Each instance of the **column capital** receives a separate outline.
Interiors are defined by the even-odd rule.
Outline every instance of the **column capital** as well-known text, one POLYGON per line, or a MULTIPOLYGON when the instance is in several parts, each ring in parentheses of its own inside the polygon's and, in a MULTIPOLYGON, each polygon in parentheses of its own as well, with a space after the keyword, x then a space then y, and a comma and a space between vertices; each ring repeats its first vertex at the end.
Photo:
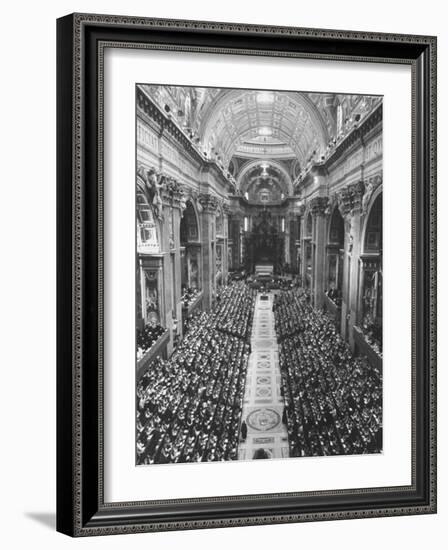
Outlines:
POLYGON ((328 197, 323 197, 319 196, 314 198, 310 201, 310 210, 312 215, 315 216, 323 216, 326 212, 326 211, 328 204, 328 197))
POLYGON ((360 211, 362 206, 362 200, 365 188, 363 181, 361 180, 353 184, 349 185, 349 189, 351 193, 352 199, 352 209, 356 212, 360 211))
POLYGON ((344 188, 338 193, 337 197, 339 209, 343 217, 350 218, 355 214, 360 212, 362 207, 363 197, 365 187, 363 182, 361 180, 357 182, 349 185, 344 188))
POLYGON ((182 184, 172 177, 163 175, 162 178, 162 192, 161 192, 163 203, 168 206, 179 208, 182 210, 186 208, 186 195, 184 186, 182 184))
POLYGON ((198 197, 198 201, 201 206, 202 210, 206 213, 215 214, 218 208, 219 203, 217 198, 213 195, 206 193, 200 193, 198 197))

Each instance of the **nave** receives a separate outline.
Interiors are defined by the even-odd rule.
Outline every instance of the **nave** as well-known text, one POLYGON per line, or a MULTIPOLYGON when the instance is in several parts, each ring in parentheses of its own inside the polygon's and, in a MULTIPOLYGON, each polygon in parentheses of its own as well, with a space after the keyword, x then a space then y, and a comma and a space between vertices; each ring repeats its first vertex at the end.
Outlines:
POLYGON ((184 339, 178 346, 169 360, 158 358, 150 364, 137 386, 137 464, 236 460, 369 453, 382 451, 381 374, 363 357, 354 357, 328 315, 309 304, 309 293, 299 288, 287 291, 257 292, 244 282, 237 282, 222 288, 212 313, 198 313, 190 322, 184 339))
POLYGON ((256 296, 251 342, 251 353, 249 359, 242 418, 247 428, 246 438, 242 432, 238 453, 238 460, 258 458, 284 458, 289 456, 288 434, 285 425, 282 421, 284 413, 284 402, 281 385, 281 375, 279 367, 278 345, 273 310, 272 312, 274 295, 261 292, 256 296))

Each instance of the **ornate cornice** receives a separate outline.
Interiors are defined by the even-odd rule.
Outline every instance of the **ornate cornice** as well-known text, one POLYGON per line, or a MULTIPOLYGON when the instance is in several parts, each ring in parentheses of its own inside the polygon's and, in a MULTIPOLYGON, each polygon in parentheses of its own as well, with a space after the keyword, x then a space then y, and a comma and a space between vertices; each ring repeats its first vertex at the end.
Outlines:
POLYGON ((355 128, 338 144, 330 155, 325 161, 325 165, 327 168, 334 163, 357 142, 363 142, 364 137, 376 126, 382 123, 383 111, 383 107, 381 102, 371 113, 370 112, 357 128, 355 128))
POLYGON ((366 271, 375 271, 379 269, 381 269, 381 257, 378 253, 378 255, 361 255, 360 259, 362 260, 363 266, 366 271))
POLYGON ((184 190, 184 186, 179 182, 173 178, 168 176, 163 176, 162 197, 163 203, 166 205, 178 208, 185 207, 186 199, 186 195, 184 190))
POLYGON ((202 158, 189 139, 168 116, 164 114, 151 98, 139 87, 137 85, 136 92, 136 96, 137 106, 152 120, 158 125, 160 134, 166 132, 170 135, 181 145, 184 150, 189 152, 197 161, 202 161, 202 158))
POLYGON ((203 170, 212 170, 218 178, 220 178, 224 186, 228 186, 229 190, 233 189, 235 185, 225 173, 225 169, 221 167, 212 159, 205 158, 192 143, 189 137, 179 128, 175 122, 158 107, 151 97, 146 94, 144 90, 137 86, 136 90, 137 98, 137 106, 148 118, 154 122, 159 129, 160 137, 164 134, 168 135, 180 145, 182 150, 188 153, 193 160, 200 164, 203 170))

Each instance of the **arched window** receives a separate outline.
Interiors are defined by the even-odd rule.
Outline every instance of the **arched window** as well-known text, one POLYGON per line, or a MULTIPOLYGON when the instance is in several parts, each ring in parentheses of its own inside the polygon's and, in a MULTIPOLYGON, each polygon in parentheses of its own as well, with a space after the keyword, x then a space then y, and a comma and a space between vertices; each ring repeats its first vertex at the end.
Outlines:
POLYGON ((340 212, 338 208, 335 208, 332 215, 330 224, 329 243, 338 246, 339 248, 343 248, 344 242, 344 221, 340 212))
POLYGON ((193 242, 197 242, 199 238, 198 229, 198 223, 196 213, 191 201, 188 201, 186 208, 181 219, 180 228, 180 240, 182 245, 193 242))
POLYGON ((382 193, 380 193, 375 200, 369 212, 367 222, 364 239, 364 253, 382 253, 382 193))
POLYGON ((382 192, 376 198, 369 211, 365 227, 362 258, 363 262, 362 283, 362 296, 361 308, 362 320, 361 327, 368 342, 381 352, 382 348, 382 192))
POLYGON ((201 256, 200 248, 197 246, 199 239, 199 225, 195 209, 191 201, 189 200, 184 211, 180 224, 180 238, 181 246, 184 247, 183 253, 181 256, 181 283, 183 295, 192 297, 195 292, 199 290, 201 286, 200 272, 201 256))

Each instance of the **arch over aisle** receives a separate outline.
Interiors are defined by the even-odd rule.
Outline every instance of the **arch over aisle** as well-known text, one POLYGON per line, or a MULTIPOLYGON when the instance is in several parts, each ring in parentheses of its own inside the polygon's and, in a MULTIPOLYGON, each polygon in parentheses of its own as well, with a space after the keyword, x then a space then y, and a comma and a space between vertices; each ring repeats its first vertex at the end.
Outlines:
POLYGON ((373 194, 369 202, 368 209, 366 213, 362 236, 362 253, 382 253, 382 236, 383 232, 382 227, 383 219, 382 215, 383 209, 383 202, 382 185, 373 194))

